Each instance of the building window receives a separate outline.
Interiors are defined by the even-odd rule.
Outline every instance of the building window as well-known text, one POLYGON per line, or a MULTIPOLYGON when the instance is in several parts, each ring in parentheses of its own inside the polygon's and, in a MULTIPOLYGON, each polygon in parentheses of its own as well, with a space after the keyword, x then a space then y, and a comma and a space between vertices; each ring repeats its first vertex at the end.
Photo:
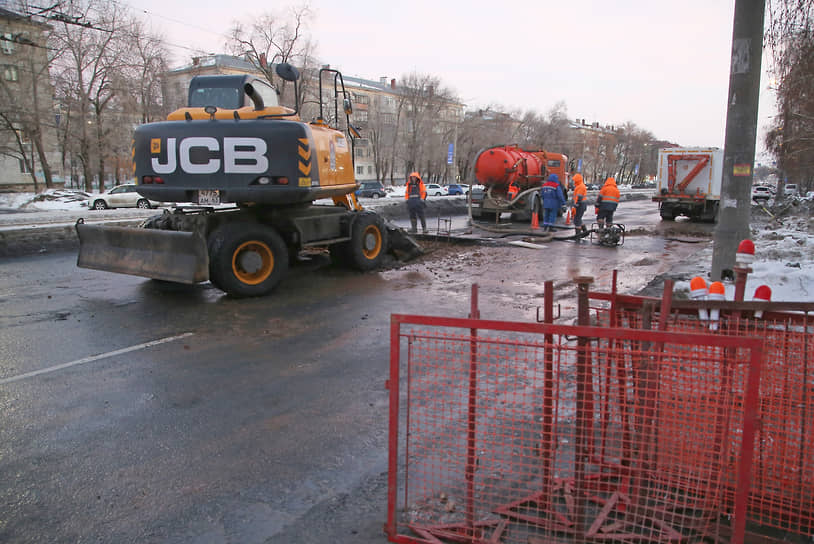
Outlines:
POLYGON ((5 65, 3 68, 3 76, 6 81, 14 82, 18 81, 19 76, 18 75, 18 71, 16 66, 9 65, 5 65))
POLYGON ((371 175, 373 174, 373 167, 372 165, 368 165, 368 174, 371 175))
POLYGON ((386 125, 391 125, 395 124, 395 119, 394 115, 389 113, 384 113, 386 114, 382 114, 381 119, 383 124, 386 125))
POLYGON ((364 166, 357 166, 356 171, 356 173, 359 177, 360 176, 364 174, 364 166))
POLYGON ((15 43, 13 34, 9 33, 4 33, 0 35, 0 49, 4 54, 9 55, 14 53, 15 47, 15 43))
POLYGON ((353 93, 353 99, 355 103, 359 104, 368 105, 369 103, 369 96, 365 94, 355 93, 353 93))
POLYGON ((368 111, 360 110, 359 110, 354 113, 354 120, 361 123, 364 123, 368 121, 368 111))

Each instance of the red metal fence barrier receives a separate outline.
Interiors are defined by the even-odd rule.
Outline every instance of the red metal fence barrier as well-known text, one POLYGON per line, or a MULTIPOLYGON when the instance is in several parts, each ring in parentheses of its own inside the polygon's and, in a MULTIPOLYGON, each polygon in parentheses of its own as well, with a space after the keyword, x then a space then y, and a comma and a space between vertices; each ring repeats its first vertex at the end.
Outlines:
MULTIPOLYGON (((599 326, 619 326, 634 329, 648 328, 685 333, 713 332, 718 335, 741 339, 758 339, 763 343, 764 356, 761 367, 761 381, 757 406, 759 423, 755 440, 755 460, 750 474, 751 490, 748 500, 747 522, 754 533, 752 539, 767 540, 770 534, 778 538, 785 538, 796 535, 807 541, 814 533, 814 396, 814 318, 810 315, 814 310, 814 303, 772 302, 720 302, 677 300, 672 299, 672 283, 667 281, 662 299, 617 295, 614 288, 611 293, 590 292, 589 297, 593 302, 594 323, 599 326), (712 309, 718 313, 717 319, 711 320, 712 309), (699 308, 703 315, 706 319, 699 318, 699 308)), ((731 471, 723 476, 726 512, 733 513, 736 483, 735 474, 731 471)), ((740 437, 728 437, 731 443, 740 437)))
MULTIPOLYGON (((386 532, 391 542, 430 543, 656 542, 695 541, 743 542, 755 442, 763 340, 728 335, 590 326, 572 326, 419 316, 392 315, 391 328, 389 475, 386 532)), ((581 307, 587 313, 587 287, 580 286, 581 307)), ((473 288, 473 316, 477 317, 476 294, 473 288)))

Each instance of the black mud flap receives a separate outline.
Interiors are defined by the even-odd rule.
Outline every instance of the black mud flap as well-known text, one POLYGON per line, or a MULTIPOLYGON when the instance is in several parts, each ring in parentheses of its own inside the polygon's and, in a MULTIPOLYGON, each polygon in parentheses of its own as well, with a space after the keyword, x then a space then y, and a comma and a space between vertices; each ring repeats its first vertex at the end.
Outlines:
POLYGON ((199 233, 151 229, 105 226, 84 224, 84 220, 78 219, 76 229, 80 243, 77 267, 88 268, 188 284, 192 284, 209 280, 209 261, 206 243, 199 233))
POLYGON ((423 249, 414 238, 409 235, 405 230, 386 220, 385 225, 388 232, 388 238, 391 252, 397 258, 402 261, 407 261, 417 257, 424 253, 423 249))

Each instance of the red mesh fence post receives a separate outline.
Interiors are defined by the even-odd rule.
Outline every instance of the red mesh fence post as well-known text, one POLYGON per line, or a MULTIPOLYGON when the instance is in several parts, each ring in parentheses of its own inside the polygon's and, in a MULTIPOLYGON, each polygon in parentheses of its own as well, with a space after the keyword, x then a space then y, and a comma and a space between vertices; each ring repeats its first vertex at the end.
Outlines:
MULTIPOLYGON (((554 435, 554 410, 553 406, 554 396, 554 367, 552 346, 554 336, 548 333, 545 337, 544 362, 543 405, 541 447, 540 451, 542 488, 541 499, 543 512, 552 512, 550 497, 554 486, 554 482, 552 470, 552 459, 549 453, 553 451, 555 446, 554 435)), ((553 281, 549 280, 544 283, 544 323, 552 324, 554 319, 553 310, 553 281)))
MULTIPOLYGON (((574 491, 576 498, 574 517, 574 525, 578 536, 586 533, 589 529, 587 515, 587 494, 586 465, 592 456, 593 448, 593 384, 591 362, 588 350, 590 339, 580 335, 577 339, 577 349, 576 372, 577 377, 576 406, 576 437, 574 467, 574 491)), ((578 293, 578 325, 585 327, 590 327, 590 315, 588 289, 594 278, 582 276, 576 278, 578 293)))
MULTIPOLYGON (((476 413, 478 393, 477 374, 477 345, 475 340, 477 336, 477 329, 473 328, 470 331, 471 342, 470 340, 469 380, 467 427, 467 456, 465 469, 466 489, 466 527, 474 532, 475 515, 474 510, 474 489, 476 454, 476 413)), ((473 284, 471 290, 471 298, 470 319, 480 319, 478 304, 478 284, 473 284)))
POLYGON ((745 294, 745 287, 748 275, 753 269, 746 267, 736 267, 734 268, 735 276, 735 288, 734 301, 743 301, 745 294))
POLYGON ((395 537, 397 533, 397 526, 396 513, 397 509, 398 445, 399 397, 399 375, 400 343, 399 339, 400 321, 391 315, 390 334, 390 377, 385 385, 389 392, 389 430, 388 453, 388 483, 387 506, 387 520, 385 526, 385 533, 390 537, 395 537))

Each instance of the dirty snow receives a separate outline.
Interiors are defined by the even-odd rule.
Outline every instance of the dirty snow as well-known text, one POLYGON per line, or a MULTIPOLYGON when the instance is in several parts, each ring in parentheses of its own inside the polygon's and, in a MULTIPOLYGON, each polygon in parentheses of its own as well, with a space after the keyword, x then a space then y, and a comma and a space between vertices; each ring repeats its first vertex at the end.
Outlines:
POLYGON ((80 191, 67 189, 49 189, 37 194, 33 193, 0 193, 0 209, 4 208, 30 210, 42 211, 55 210, 76 210, 88 207, 87 206, 88 193, 80 191))
MULTIPOLYGON (((751 300, 756 288, 762 284, 771 287, 773 301, 814 302, 814 220, 811 216, 814 202, 798 199, 787 205, 768 209, 775 217, 769 217, 766 212, 753 206, 751 230, 755 251, 755 259, 751 266, 753 271, 747 278, 744 300, 751 300)), ((696 274, 709 282, 708 275, 712 260, 712 244, 699 254, 697 261, 688 267, 686 281, 675 281, 675 291, 689 292, 689 278, 696 274)), ((734 283, 725 282, 727 300, 734 300, 734 283)))

